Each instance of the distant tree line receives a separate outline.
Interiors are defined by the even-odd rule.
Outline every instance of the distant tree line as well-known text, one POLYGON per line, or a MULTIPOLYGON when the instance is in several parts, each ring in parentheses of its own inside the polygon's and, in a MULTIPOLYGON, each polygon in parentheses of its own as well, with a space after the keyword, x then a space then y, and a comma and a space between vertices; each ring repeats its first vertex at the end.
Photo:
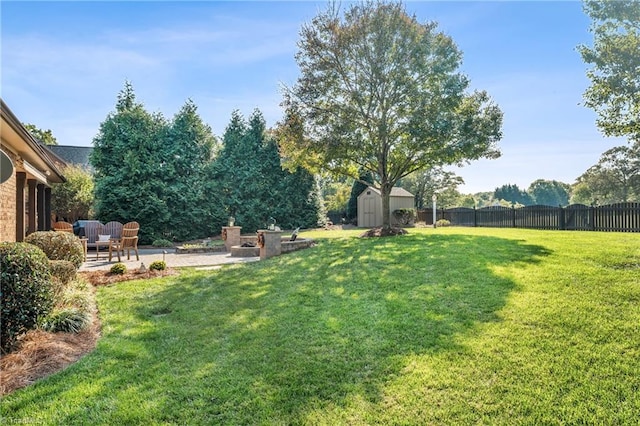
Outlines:
POLYGON ((90 161, 95 171, 95 217, 100 220, 136 221, 140 223, 141 242, 149 242, 161 238, 183 241, 219 234, 221 227, 228 223, 229 216, 234 216, 236 225, 243 227, 243 233, 251 233, 266 226, 272 216, 282 228, 313 227, 324 217, 317 184, 312 174, 299 169, 292 172, 281 169, 277 142, 266 129, 262 114, 256 110, 247 122, 235 111, 219 145, 209 126, 202 121, 193 102, 189 100, 170 121, 159 114, 151 114, 137 101, 131 84, 127 82, 118 97, 115 111, 107 116, 93 142, 94 148, 90 161))

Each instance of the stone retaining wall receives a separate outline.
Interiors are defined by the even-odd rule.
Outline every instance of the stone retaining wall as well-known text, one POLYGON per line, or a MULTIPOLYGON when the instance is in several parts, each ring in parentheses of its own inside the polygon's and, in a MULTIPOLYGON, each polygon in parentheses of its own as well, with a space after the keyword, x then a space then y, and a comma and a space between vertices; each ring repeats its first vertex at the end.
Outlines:
MULTIPOLYGON (((315 241, 311 239, 298 239, 295 241, 290 241, 289 238, 281 238, 281 252, 284 253, 292 252, 298 250, 308 248, 314 245, 315 241)), ((260 251, 259 247, 251 247, 231 246, 231 257, 256 257, 260 255, 260 251)), ((242 242, 250 242, 257 243, 257 236, 255 237, 246 237, 248 238, 242 242), (249 238, 253 238, 254 241, 249 240, 249 238)))
POLYGON ((226 249, 224 245, 219 246, 205 247, 184 247, 180 246, 176 247, 176 254, 195 253, 205 253, 222 252, 226 252, 226 249))

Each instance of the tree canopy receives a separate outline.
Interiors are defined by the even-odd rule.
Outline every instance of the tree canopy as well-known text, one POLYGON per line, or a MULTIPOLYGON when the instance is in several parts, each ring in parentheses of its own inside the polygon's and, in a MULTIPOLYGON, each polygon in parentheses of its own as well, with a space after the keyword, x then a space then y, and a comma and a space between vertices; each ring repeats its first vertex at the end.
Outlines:
POLYGON ((115 112, 110 113, 100 127, 98 135, 93 140, 94 147, 90 160, 95 171, 96 217, 104 221, 115 220, 123 222, 136 221, 141 224, 141 241, 148 242, 170 230, 165 226, 171 213, 164 199, 163 163, 168 158, 163 151, 162 137, 166 121, 159 115, 152 115, 146 111, 141 103, 136 102, 133 86, 127 82, 124 89, 119 93, 115 112))
POLYGON ((494 200, 504 200, 515 204, 528 205, 532 205, 534 202, 530 194, 526 191, 520 188, 515 184, 507 184, 495 189, 494 194, 494 200))
POLYGON ((586 72, 592 84, 584 93, 585 105, 595 110, 598 115, 597 126, 608 136, 623 136, 635 141, 640 141, 640 2, 636 0, 590 0, 584 2, 584 10, 592 20, 590 30, 594 35, 593 47, 582 45, 578 47, 584 61, 593 66, 586 72))
POLYGON ((44 130, 39 128, 33 124, 29 123, 23 123, 24 126, 31 134, 33 136, 41 142, 46 145, 58 145, 57 140, 50 129, 44 130))
POLYGON ((572 201, 587 204, 606 204, 633 201, 640 201, 640 142, 630 146, 618 146, 604 152, 597 164, 591 167, 582 175, 578 178, 575 188, 575 195, 572 201))
POLYGON ((363 170, 371 172, 383 197, 383 227, 390 228, 389 195, 392 187, 402 178, 418 170, 449 164, 458 164, 483 157, 494 158, 498 156, 497 142, 501 137, 502 113, 484 91, 467 92, 470 80, 459 71, 462 55, 450 37, 438 31, 436 22, 423 23, 408 14, 401 3, 369 2, 351 5, 343 14, 335 2, 302 27, 296 60, 301 74, 293 87, 284 89, 285 118, 280 127, 281 148, 290 162, 310 168, 322 168, 357 179, 363 170))
POLYGON ((357 201, 358 197, 369 185, 373 184, 373 177, 370 171, 365 171, 359 174, 359 178, 353 182, 349 198, 347 203, 346 214, 346 218, 350 220, 357 219, 357 201))
POLYGON ((94 201, 94 182, 91 173, 80 166, 74 165, 68 165, 61 171, 67 180, 63 183, 52 186, 51 198, 52 210, 60 217, 64 217, 65 220, 72 223, 79 219, 90 217, 94 201))
POLYGON ((434 193, 437 195, 437 204, 438 208, 458 207, 460 201, 461 195, 457 190, 458 186, 464 183, 464 180, 453 172, 447 171, 440 167, 433 168, 413 173, 403 180, 403 184, 408 190, 414 194, 416 207, 420 209, 431 206, 434 193))
POLYGON ((263 115, 256 109, 247 122, 237 110, 233 112, 231 120, 225 131, 223 138, 223 146, 218 157, 210 166, 208 176, 208 192, 217 194, 220 206, 226 217, 233 216, 237 224, 243 227, 243 232, 253 232, 267 226, 271 217, 276 219, 278 225, 284 228, 309 227, 316 226, 322 214, 321 203, 314 176, 302 169, 282 170, 277 142, 267 129, 263 115))
POLYGON ((549 180, 539 179, 531 183, 527 191, 535 203, 540 205, 557 206, 564 206, 568 205, 569 201, 570 185, 554 180, 549 180))

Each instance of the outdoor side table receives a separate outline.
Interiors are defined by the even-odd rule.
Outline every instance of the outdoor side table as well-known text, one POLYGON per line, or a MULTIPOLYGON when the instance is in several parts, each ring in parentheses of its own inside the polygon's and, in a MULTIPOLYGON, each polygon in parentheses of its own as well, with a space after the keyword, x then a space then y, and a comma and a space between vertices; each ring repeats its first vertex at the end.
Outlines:
POLYGON ((83 252, 84 260, 85 262, 87 260, 88 246, 88 238, 79 238, 83 248, 83 252))
POLYGON ((100 247, 104 247, 108 248, 111 244, 111 241, 102 241, 96 240, 95 244, 96 250, 96 260, 100 259, 99 258, 100 247))

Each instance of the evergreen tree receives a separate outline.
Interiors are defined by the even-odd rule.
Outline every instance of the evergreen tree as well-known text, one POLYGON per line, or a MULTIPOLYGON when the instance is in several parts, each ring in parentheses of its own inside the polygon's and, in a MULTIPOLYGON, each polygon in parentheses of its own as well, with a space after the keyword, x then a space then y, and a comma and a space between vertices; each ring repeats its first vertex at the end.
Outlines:
POLYGON ((260 111, 256 110, 246 122, 240 113, 235 110, 223 137, 223 145, 219 155, 209 168, 209 191, 218 194, 225 216, 234 216, 237 225, 242 226, 244 233, 250 233, 266 227, 272 218, 276 219, 277 225, 284 229, 315 226, 321 213, 319 209, 315 180, 311 174, 302 170, 291 172, 282 169, 277 143, 266 130, 266 124, 260 111))
POLYGON ((226 217, 233 216, 237 225, 242 226, 244 232, 254 232, 259 228, 263 228, 266 218, 264 212, 260 212, 260 201, 263 196, 261 176, 258 172, 260 167, 259 160, 259 154, 261 138, 259 132, 265 130, 256 117, 252 117, 253 129, 249 128, 246 121, 238 111, 233 111, 231 120, 224 133, 222 150, 212 166, 210 175, 214 185, 213 190, 220 196, 226 217))
POLYGON ((350 197, 347 206, 346 217, 348 220, 352 220, 357 219, 357 198, 369 185, 373 185, 373 174, 369 171, 361 171, 359 175, 359 179, 354 181, 351 191, 350 197))
POLYGON ((160 140, 166 124, 162 116, 149 114, 140 103, 136 102, 132 84, 126 81, 125 88, 119 93, 115 112, 110 113, 100 127, 98 135, 93 140, 94 148, 90 161, 95 170, 96 217, 103 222, 113 220, 123 222, 136 221, 140 223, 140 242, 149 242, 153 237, 161 234, 171 214, 163 198, 164 186, 163 171, 164 159, 168 158, 160 140))
POLYGON ((521 189, 515 184, 508 184, 495 189, 494 194, 494 200, 504 200, 515 204, 519 204, 527 206, 533 204, 533 200, 531 196, 525 191, 521 189))
POLYGON ((175 240, 182 241, 210 235, 212 230, 208 227, 210 216, 210 211, 206 202, 207 196, 204 190, 204 170, 211 159, 215 143, 215 139, 209 126, 204 123, 198 114, 196 105, 190 99, 176 115, 165 133, 164 138, 165 159, 163 168, 164 192, 163 198, 166 202, 169 212, 168 220, 164 225, 165 233, 171 232, 175 240))

